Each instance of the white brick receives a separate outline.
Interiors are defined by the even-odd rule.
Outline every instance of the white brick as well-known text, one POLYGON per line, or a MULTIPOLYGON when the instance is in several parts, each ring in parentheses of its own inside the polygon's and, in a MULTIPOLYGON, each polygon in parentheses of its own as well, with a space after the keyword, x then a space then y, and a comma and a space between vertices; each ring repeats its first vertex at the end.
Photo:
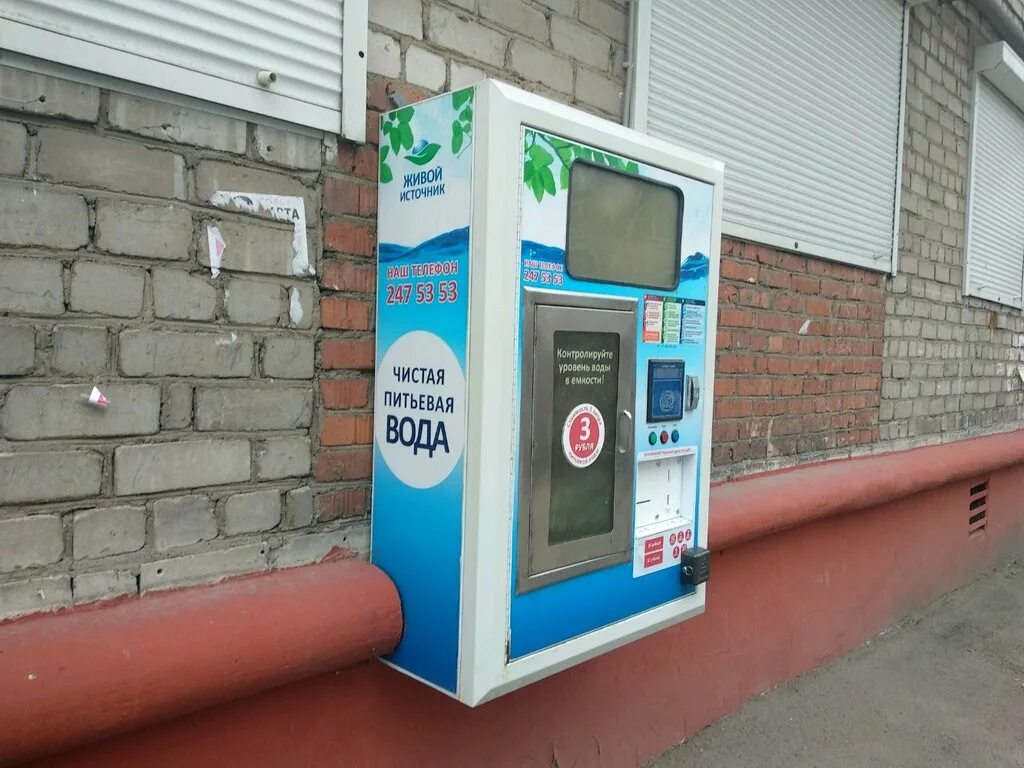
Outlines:
POLYGON ((277 326, 282 310, 283 293, 281 284, 273 282, 232 278, 225 290, 225 307, 229 318, 236 323, 277 326))
POLYGON ((483 17, 487 18, 508 29, 545 43, 548 39, 548 30, 547 19, 544 13, 528 5, 520 0, 479 0, 479 9, 483 17))
POLYGON ((53 353, 53 367, 59 372, 72 375, 93 375, 102 373, 107 369, 107 348, 108 340, 107 329, 103 327, 77 326, 57 326, 54 330, 52 339, 53 353))
POLYGON ((244 388, 210 387, 198 387, 195 394, 195 429, 202 431, 249 431, 295 429, 310 427, 312 415, 312 392, 310 384, 303 386, 248 386, 244 388))
POLYGON ((606 38, 581 25, 575 20, 556 15, 551 18, 551 36, 553 47, 557 50, 569 56, 599 69, 608 67, 610 55, 610 43, 606 38))
POLYGON ((61 263, 51 260, 12 258, 0 258, 0 312, 8 312, 44 315, 58 315, 64 313, 64 299, 61 273, 62 269, 61 263))
POLYGON ((280 492, 275 489, 234 495, 227 499, 224 510, 224 533, 228 536, 270 530, 279 524, 282 512, 280 492))
MULTIPOLYGON (((0 188, 0 243, 16 246, 39 246, 72 250, 88 244, 88 214, 85 199, 78 195, 60 193, 47 188, 38 188, 21 184, 2 184, 0 188)), ((0 148, 5 137, 0 133, 0 148)), ((5 146, 0 158, 8 152, 5 146)))
POLYGON ((446 67, 444 58, 417 46, 410 46, 406 54, 406 80, 411 83, 437 92, 443 88, 446 77, 446 67))
POLYGON ((97 247, 110 253, 162 259, 183 260, 188 258, 192 240, 193 230, 191 212, 174 204, 146 205, 123 201, 102 200, 97 202, 96 241, 97 247))
POLYGON ((79 512, 74 515, 73 548, 75 559, 96 558, 136 551, 142 548, 145 544, 146 512, 143 507, 114 507, 110 508, 100 508, 79 512))
POLYGON ((369 536, 368 527, 364 524, 358 524, 333 532, 305 535, 287 539, 284 544, 272 553, 272 562, 274 567, 278 568, 302 565, 322 561, 331 551, 338 550, 350 557, 366 557, 369 551, 369 536))
POLYGON ((247 481, 250 477, 250 446, 247 440, 226 439, 222 440, 203 440, 116 447, 114 454, 114 491, 116 495, 152 493, 168 490, 194 488, 247 481))
POLYGON ((322 157, 323 143, 321 138, 258 124, 255 128, 254 137, 254 147, 257 157, 270 163, 295 168, 317 170, 322 166, 322 157))
POLYGON ((482 70, 453 60, 451 64, 450 89, 457 90, 466 86, 475 84, 487 77, 486 73, 482 70))
POLYGON ((611 80, 605 73, 599 73, 581 66, 577 69, 576 86, 576 100, 598 108, 617 117, 622 113, 622 86, 611 80))
POLYGON ((264 345, 263 362, 264 376, 291 379, 311 379, 314 373, 314 342, 312 338, 295 336, 273 336, 267 338, 264 345))
POLYGON ((307 486, 288 491, 285 495, 285 510, 282 522, 282 529, 294 529, 309 526, 313 520, 313 497, 311 488, 307 486))
POLYGON ((203 222, 201 230, 199 260, 205 266, 210 266, 209 251, 208 227, 216 226, 225 244, 222 256, 221 269, 231 271, 253 272, 286 276, 292 276, 293 246, 294 230, 292 226, 282 223, 263 222, 255 219, 233 220, 203 222))
POLYGON ((242 155, 246 148, 246 122, 161 101, 156 101, 111 91, 108 109, 108 120, 113 128, 160 140, 206 147, 242 155))
POLYGON ((257 478, 263 480, 305 476, 309 474, 311 466, 311 440, 305 436, 290 436, 269 439, 256 444, 257 478))
POLYGON ((202 276, 175 269, 153 269, 152 274, 155 315, 160 318, 175 319, 210 320, 215 316, 217 289, 202 276))
POLYGON ((268 566, 267 544, 252 544, 234 548, 190 555, 143 564, 140 576, 140 592, 184 585, 219 581, 233 575, 266 570, 268 566))
POLYGON ((452 50, 469 57, 496 66, 503 66, 507 41, 504 35, 434 3, 429 10, 428 38, 439 46, 452 50))
POLYGON ((204 376, 220 378, 247 377, 253 372, 253 339, 247 335, 230 332, 217 334, 140 329, 122 331, 119 336, 120 356, 120 367, 123 374, 130 377, 160 375, 183 376, 204 376))
POLYGON ((0 69, 0 102, 4 103, 4 108, 26 113, 69 118, 80 121, 97 122, 100 92, 97 87, 76 83, 3 65, 0 69))
POLYGON ((153 507, 153 521, 155 545, 161 551, 212 539, 217 536, 217 526, 211 501, 207 496, 185 496, 155 501, 153 507))
POLYGON ((602 0, 580 0, 579 17, 582 22, 600 31, 617 42, 624 43, 627 35, 628 17, 625 9, 602 0))
POLYGON ((419 39, 423 38, 422 17, 422 0, 373 0, 369 5, 369 22, 399 34, 404 34, 419 39))
POLYGON ((65 575, 36 578, 4 584, 0 584, 0 618, 8 618, 34 612, 49 610, 70 606, 72 601, 71 582, 70 577, 65 575))
POLYGON ((0 454, 0 504, 8 504, 81 498, 99 494, 103 459, 100 454, 90 451, 45 452, 0 454))
POLYGON ((157 384, 112 384, 102 384, 102 390, 112 404, 107 408, 97 408, 89 405, 81 399, 91 391, 87 384, 47 385, 17 385, 9 391, 0 413, 0 431, 7 439, 22 440, 155 434, 159 428, 160 393, 157 384))
POLYGON ((8 572, 17 569, 51 564, 59 561, 63 554, 64 547, 62 522, 59 517, 51 515, 35 515, 4 520, 0 520, 0 572, 8 572))
POLYGON ((387 77, 399 77, 401 73, 401 53, 398 41, 387 35, 370 30, 368 41, 367 70, 372 73, 383 75, 387 77))
POLYGON ((72 269, 70 308, 74 311, 110 315, 118 317, 136 317, 141 313, 145 280, 145 271, 140 269, 116 265, 88 262, 76 262, 72 269))
POLYGON ((548 49, 518 38, 512 41, 510 48, 512 70, 524 78, 540 83, 556 91, 567 94, 571 93, 573 77, 572 65, 568 59, 552 54, 548 49))
POLYGON ((11 175, 22 175, 25 169, 27 144, 27 131, 23 125, 16 123, 4 121, 0 121, 0 147, 4 147, 4 152, 0 153, 0 174, 11 175))
POLYGON ((78 604, 110 599, 130 594, 136 594, 138 589, 135 576, 130 571, 118 570, 110 570, 76 575, 73 580, 73 588, 74 602, 78 604))
POLYGON ((21 375, 31 372, 35 363, 35 331, 32 326, 14 325, 0 326, 0 376, 21 375))

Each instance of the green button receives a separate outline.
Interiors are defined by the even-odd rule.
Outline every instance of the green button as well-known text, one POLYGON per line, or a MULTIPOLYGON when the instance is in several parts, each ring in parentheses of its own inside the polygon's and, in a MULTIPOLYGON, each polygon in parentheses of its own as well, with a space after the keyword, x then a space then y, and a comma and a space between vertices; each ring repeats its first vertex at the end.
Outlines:
POLYGON ((654 445, 656 444, 658 440, 658 436, 655 432, 651 432, 649 435, 649 444, 654 445))

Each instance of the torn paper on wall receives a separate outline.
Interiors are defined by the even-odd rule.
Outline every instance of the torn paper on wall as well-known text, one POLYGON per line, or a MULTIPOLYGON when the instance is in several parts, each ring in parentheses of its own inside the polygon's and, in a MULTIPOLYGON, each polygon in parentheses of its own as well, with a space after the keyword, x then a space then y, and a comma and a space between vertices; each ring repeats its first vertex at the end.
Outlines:
POLYGON ((86 400, 88 404, 94 406, 94 407, 105 408, 109 406, 109 401, 103 393, 94 385, 89 395, 82 395, 82 398, 86 400))
POLYGON ((217 226, 207 226, 207 233, 211 275, 215 278, 219 275, 223 255, 226 245, 217 226))
POLYGON ((309 264, 303 197, 228 191, 217 191, 211 197, 209 202, 217 207, 232 208, 252 213, 264 213, 276 219, 291 223, 293 227, 291 274, 304 276, 315 274, 315 270, 309 264))
POLYGON ((300 299, 299 290, 295 287, 290 288, 290 307, 289 312, 292 325, 298 326, 302 321, 304 315, 300 299))

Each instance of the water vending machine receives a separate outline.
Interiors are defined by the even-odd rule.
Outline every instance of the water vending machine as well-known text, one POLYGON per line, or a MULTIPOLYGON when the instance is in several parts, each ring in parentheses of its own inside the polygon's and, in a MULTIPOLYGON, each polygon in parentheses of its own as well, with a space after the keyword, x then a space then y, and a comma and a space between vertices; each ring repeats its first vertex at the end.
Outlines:
POLYGON ((405 633, 387 663, 473 706, 704 611, 707 573, 708 488, 723 165, 673 145, 498 82, 490 81, 385 113, 380 122, 377 338, 375 383, 372 560, 392 577, 401 598, 405 633))

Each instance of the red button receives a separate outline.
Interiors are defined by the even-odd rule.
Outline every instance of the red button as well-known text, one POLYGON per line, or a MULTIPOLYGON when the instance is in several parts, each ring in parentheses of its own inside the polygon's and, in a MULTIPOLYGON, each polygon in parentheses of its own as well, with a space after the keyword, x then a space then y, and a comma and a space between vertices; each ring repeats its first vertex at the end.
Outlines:
POLYGON ((663 431, 660 435, 660 442, 663 444, 667 443, 669 439, 669 436, 667 431, 663 431))

